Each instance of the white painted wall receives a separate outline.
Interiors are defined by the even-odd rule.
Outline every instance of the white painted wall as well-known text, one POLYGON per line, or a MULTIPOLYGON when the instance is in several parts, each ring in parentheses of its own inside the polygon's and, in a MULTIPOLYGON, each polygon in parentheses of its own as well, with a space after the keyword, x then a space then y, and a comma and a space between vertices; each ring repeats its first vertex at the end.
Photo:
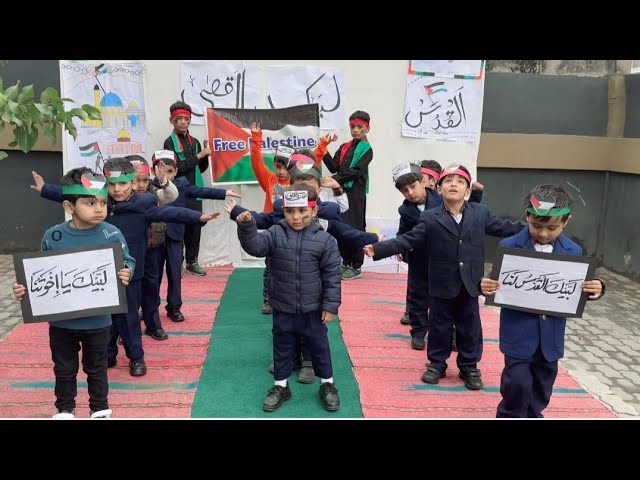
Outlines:
MULTIPOLYGON (((439 161, 443 166, 455 162, 467 166, 475 180, 479 143, 450 142, 410 138, 401 136, 401 124, 403 118, 408 60, 349 61, 345 60, 216 60, 220 62, 254 64, 264 68, 262 94, 264 103, 261 107, 266 107, 266 65, 312 65, 329 66, 344 69, 346 84, 346 116, 343 129, 336 132, 339 136, 338 143, 330 145, 330 152, 334 153, 338 145, 350 138, 348 126, 348 115, 357 110, 366 110, 371 116, 371 130, 368 136, 374 152, 374 157, 369 169, 370 179, 370 192, 368 198, 367 217, 396 218, 398 206, 402 203, 403 197, 395 188, 391 176, 392 167, 404 161, 418 161, 429 158, 439 161)), ((100 62, 119 63, 142 62, 146 68, 146 113, 149 132, 147 158, 151 158, 151 152, 162 147, 165 138, 170 134, 169 107, 173 102, 180 99, 180 60, 150 60, 128 61, 100 60, 100 62)), ((235 232, 235 224, 229 221, 224 216, 208 224, 202 231, 200 262, 210 264, 231 263, 246 266, 261 265, 262 262, 242 260, 246 255, 241 251, 235 232)), ((264 200, 264 194, 258 185, 247 185, 233 188, 243 194, 242 205, 247 208, 260 211, 264 200)), ((191 133, 200 140, 204 140, 204 126, 192 126, 191 133)), ((205 200, 203 208, 221 210, 222 202, 205 200)))

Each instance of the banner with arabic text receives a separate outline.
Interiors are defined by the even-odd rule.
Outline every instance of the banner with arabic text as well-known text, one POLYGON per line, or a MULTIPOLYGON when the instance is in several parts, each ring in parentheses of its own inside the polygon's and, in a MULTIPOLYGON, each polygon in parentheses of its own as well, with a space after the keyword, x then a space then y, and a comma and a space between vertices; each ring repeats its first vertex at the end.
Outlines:
POLYGON ((317 104, 311 104, 279 109, 206 109, 206 135, 211 150, 209 171, 212 183, 238 184, 257 183, 250 161, 250 126, 252 122, 260 123, 263 137, 262 150, 264 161, 268 169, 273 171, 273 158, 276 148, 280 145, 288 145, 295 149, 304 148, 315 149, 320 136, 319 119, 319 109, 317 104))
POLYGON ((205 125, 204 108, 237 108, 252 109, 260 106, 261 91, 263 74, 260 68, 256 65, 237 64, 214 62, 182 62, 180 69, 180 97, 182 101, 190 105, 192 109, 192 125, 205 125))

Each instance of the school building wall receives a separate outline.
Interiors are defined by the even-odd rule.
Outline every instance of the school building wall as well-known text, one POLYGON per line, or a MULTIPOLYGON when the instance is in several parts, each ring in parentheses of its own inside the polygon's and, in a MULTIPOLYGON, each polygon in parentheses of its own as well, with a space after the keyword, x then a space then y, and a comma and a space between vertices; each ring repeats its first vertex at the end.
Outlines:
MULTIPOLYGON (((367 110, 372 116, 371 141, 375 152, 371 170, 371 191, 368 201, 368 217, 395 218, 402 197, 393 187, 389 172, 398 162, 433 157, 445 165, 456 160, 472 167, 477 152, 478 180, 485 185, 485 203, 500 217, 523 219, 522 198, 529 189, 540 183, 562 183, 575 198, 575 214, 565 232, 583 246, 588 254, 598 256, 604 265, 629 276, 640 278, 640 247, 637 208, 640 177, 640 76, 614 73, 620 70, 610 61, 535 61, 530 73, 519 73, 524 61, 489 61, 485 84, 483 124, 480 145, 452 142, 440 142, 402 137, 400 131, 404 102, 407 61, 258 61, 244 60, 245 64, 272 65, 276 64, 323 65, 344 68, 347 87, 345 128, 348 114, 357 109, 367 110)), ((46 180, 56 181, 64 173, 60 142, 53 146, 44 141, 30 154, 7 150, 8 136, 6 131, 0 137, 0 148, 9 152, 9 158, 0 161, 0 198, 5 208, 0 230, 0 254, 39 249, 42 234, 46 228, 65 219, 60 206, 44 200, 30 190, 31 170, 39 171, 46 180)), ((178 98, 180 61, 146 60, 146 105, 149 132, 148 151, 160 148, 169 131, 168 106, 178 98)), ((12 60, 0 73, 6 86, 20 78, 22 86, 33 82, 38 95, 47 86, 59 87, 59 67, 56 61, 24 61, 12 60)), ((252 263, 240 251, 231 221, 219 219, 206 226, 202 236, 228 242, 227 252, 209 260, 215 262, 252 263)), ((244 197, 241 204, 253 209, 261 209, 264 193, 256 186, 237 187, 244 197)), ((487 259, 492 260, 497 240, 487 236, 487 259)), ((192 133, 201 140, 204 136, 204 128, 195 126, 192 133)), ((342 142, 350 136, 346 128, 337 132, 342 142)), ((266 78, 262 94, 266 98, 266 78)))

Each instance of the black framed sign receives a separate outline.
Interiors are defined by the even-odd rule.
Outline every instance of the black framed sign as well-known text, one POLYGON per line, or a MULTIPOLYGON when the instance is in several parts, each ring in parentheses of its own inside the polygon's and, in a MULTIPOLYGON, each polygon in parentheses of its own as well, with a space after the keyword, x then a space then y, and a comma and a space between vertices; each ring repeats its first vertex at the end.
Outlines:
POLYGON ((17 254, 13 255, 17 282, 26 287, 26 293, 21 302, 24 323, 46 322, 71 319, 96 315, 122 313, 127 312, 126 287, 118 280, 117 272, 124 267, 122 247, 120 243, 113 243, 88 247, 17 254))
POLYGON ((593 280, 597 259, 592 257, 555 254, 512 248, 498 247, 496 260, 489 278, 499 281, 499 289, 494 296, 487 297, 484 304, 498 306, 533 313, 564 317, 581 317, 589 294, 582 292, 582 286, 585 280, 593 280))

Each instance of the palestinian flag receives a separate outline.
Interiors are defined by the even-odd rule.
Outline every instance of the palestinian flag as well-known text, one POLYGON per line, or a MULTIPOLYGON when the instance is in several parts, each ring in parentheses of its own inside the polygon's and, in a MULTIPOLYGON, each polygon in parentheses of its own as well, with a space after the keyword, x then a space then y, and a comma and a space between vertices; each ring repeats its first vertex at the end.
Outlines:
POLYGON ((257 181, 251 166, 250 155, 250 125, 254 122, 260 123, 263 134, 262 151, 264 162, 268 169, 273 171, 273 158, 278 147, 282 145, 289 145, 295 149, 302 148, 315 149, 320 136, 319 119, 319 111, 317 103, 279 109, 217 109, 207 108, 205 118, 206 137, 212 152, 210 156, 210 170, 212 183, 223 183, 232 184, 253 183, 257 181))
POLYGON ((87 158, 88 157, 92 157, 100 153, 100 148, 98 142, 94 142, 84 146, 80 146, 79 149, 81 157, 87 158))
POLYGON ((530 202, 534 210, 541 215, 545 215, 549 212, 551 208, 553 208, 556 202, 554 198, 543 199, 539 198, 535 195, 531 195, 530 202))

